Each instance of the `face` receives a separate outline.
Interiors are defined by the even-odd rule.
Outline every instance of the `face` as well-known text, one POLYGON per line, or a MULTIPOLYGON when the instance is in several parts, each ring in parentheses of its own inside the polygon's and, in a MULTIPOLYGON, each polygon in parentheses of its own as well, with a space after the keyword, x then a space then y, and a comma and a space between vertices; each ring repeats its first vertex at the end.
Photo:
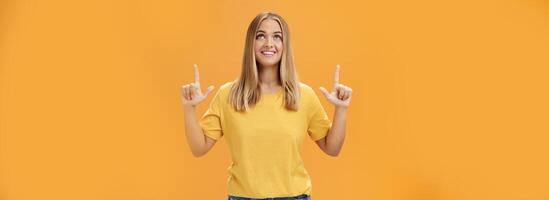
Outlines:
POLYGON ((278 66, 282 56, 283 48, 283 37, 281 28, 277 21, 270 19, 264 19, 261 23, 257 32, 255 36, 255 43, 254 47, 256 60, 260 67, 271 67, 278 66))

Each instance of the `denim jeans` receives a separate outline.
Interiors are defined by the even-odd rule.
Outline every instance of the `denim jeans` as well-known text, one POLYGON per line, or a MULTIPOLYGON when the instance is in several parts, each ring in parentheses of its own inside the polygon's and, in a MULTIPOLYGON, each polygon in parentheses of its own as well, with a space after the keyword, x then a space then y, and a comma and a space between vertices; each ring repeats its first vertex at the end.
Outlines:
POLYGON ((305 194, 301 194, 303 195, 300 195, 292 197, 285 197, 267 198, 260 199, 254 198, 250 198, 233 196, 229 195, 228 198, 228 200, 311 200, 310 196, 305 194))

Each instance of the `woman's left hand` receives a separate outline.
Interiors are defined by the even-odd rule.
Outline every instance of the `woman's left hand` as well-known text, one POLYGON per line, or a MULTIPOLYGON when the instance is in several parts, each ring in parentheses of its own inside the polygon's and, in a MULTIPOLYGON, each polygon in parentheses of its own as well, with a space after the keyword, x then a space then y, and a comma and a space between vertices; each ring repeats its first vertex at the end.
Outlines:
POLYGON ((339 76, 340 66, 336 64, 336 69, 334 77, 334 83, 333 88, 331 92, 327 91, 323 86, 319 88, 321 92, 322 92, 329 102, 330 102, 335 105, 333 106, 340 107, 345 107, 345 108, 349 106, 352 95, 352 89, 349 87, 339 83, 339 76))

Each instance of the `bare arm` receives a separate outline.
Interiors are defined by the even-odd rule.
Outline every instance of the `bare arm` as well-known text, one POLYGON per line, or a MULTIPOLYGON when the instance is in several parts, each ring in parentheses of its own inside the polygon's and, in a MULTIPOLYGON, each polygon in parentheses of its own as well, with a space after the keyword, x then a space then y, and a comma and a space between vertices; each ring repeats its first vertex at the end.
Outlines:
POLYGON ((185 126, 185 130, 187 142, 192 152, 193 156, 198 157, 205 155, 214 145, 216 142, 216 140, 210 138, 205 135, 197 117, 196 112, 196 106, 203 101, 204 101, 210 92, 213 91, 213 86, 209 86, 206 92, 202 94, 200 87, 198 68, 196 64, 194 67, 195 77, 195 82, 182 86, 182 99, 184 111, 185 126))
POLYGON ((340 67, 337 64, 334 80, 334 84, 333 89, 330 93, 323 87, 320 88, 321 91, 326 97, 335 107, 332 126, 325 137, 321 139, 316 141, 317 145, 327 154, 331 156, 338 156, 340 152, 344 142, 346 130, 346 121, 348 109, 350 102, 352 94, 352 89, 349 87, 339 83, 339 71, 340 67))
POLYGON ((321 139, 316 141, 317 145, 327 154, 331 156, 338 156, 340 152, 344 142, 346 130, 346 120, 347 108, 341 107, 335 109, 332 126, 329 130, 327 135, 321 139))
POLYGON ((206 136, 203 132, 203 130, 200 125, 197 116, 195 107, 189 107, 185 106, 184 111, 185 125, 185 129, 187 142, 192 152, 195 157, 199 157, 204 155, 213 147, 216 142, 217 141, 206 136))

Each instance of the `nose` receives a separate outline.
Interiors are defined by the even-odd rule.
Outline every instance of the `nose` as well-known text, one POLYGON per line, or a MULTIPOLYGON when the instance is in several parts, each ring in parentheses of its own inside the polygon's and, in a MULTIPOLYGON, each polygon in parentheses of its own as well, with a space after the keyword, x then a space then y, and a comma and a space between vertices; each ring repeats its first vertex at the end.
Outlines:
POLYGON ((264 45, 265 47, 269 47, 270 48, 274 46, 271 40, 272 39, 267 39, 264 45))

